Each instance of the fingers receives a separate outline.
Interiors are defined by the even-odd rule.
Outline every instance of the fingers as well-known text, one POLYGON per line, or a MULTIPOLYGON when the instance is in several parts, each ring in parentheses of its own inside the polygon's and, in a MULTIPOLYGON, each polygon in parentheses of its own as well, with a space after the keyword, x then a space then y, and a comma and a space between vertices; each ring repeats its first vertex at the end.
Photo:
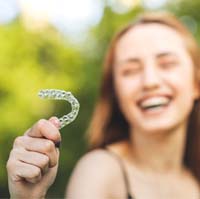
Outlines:
POLYGON ((61 139, 61 137, 57 126, 59 126, 59 120, 55 117, 52 118, 51 117, 49 121, 44 119, 39 120, 32 128, 26 131, 25 135, 27 135, 31 137, 43 138, 43 137, 47 139, 51 140, 55 143, 59 142, 61 139))
MULTIPOLYGON (((49 167, 53 167, 57 164, 58 158, 58 152, 53 141, 42 138, 34 138, 27 136, 20 136, 15 139, 13 147, 15 149, 21 149, 22 152, 21 153, 25 151, 30 152, 36 152, 41 154, 47 156, 49 164, 49 167)), ((36 153, 31 154, 33 155, 29 154, 32 159, 36 153)), ((39 164, 38 160, 37 162, 36 160, 36 165, 39 164)), ((26 161, 19 158, 21 160, 25 162, 27 162, 26 161)), ((23 154, 20 154, 17 156, 21 155, 23 154)), ((17 154, 17 151, 16 152, 17 154)))
POLYGON ((58 167, 58 163, 59 155, 59 150, 55 147, 55 143, 60 143, 61 137, 58 129, 59 127, 59 120, 55 117, 53 117, 48 120, 42 119, 37 122, 33 127, 26 131, 25 135, 16 138, 14 142, 12 151, 11 151, 9 159, 7 163, 7 168, 9 177, 15 181, 19 181, 24 179, 29 182, 34 183, 40 181, 43 176, 47 173, 51 173, 50 170, 58 167))
POLYGON ((41 170, 42 174, 44 174, 48 172, 49 168, 49 157, 43 154, 35 152, 23 150, 21 149, 16 149, 18 148, 14 149, 13 149, 10 155, 12 157, 10 158, 15 158, 15 160, 21 162, 36 166, 37 167, 41 170))
POLYGON ((16 138, 12 151, 11 151, 9 159, 7 163, 7 168, 9 176, 12 180, 13 181, 20 181, 24 179, 29 182, 34 183, 35 183, 41 180, 42 176, 46 176, 45 175, 51 168, 51 167, 55 168, 58 164, 59 154, 59 150, 55 148, 55 146, 53 142, 49 140, 42 138, 34 138, 27 136, 23 136, 16 138))
POLYGON ((8 173, 10 174, 9 176, 14 182, 21 181, 23 179, 24 179, 29 182, 34 183, 39 182, 41 180, 42 176, 41 169, 36 166, 19 161, 8 161, 7 166, 8 173))

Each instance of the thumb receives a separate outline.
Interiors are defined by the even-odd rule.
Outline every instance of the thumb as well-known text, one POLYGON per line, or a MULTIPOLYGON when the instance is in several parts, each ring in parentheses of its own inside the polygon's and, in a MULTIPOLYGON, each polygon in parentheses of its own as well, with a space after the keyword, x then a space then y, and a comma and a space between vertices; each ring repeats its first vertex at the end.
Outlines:
POLYGON ((49 120, 55 127, 59 129, 61 124, 60 123, 59 119, 56 117, 54 116, 49 119, 49 120))
POLYGON ((58 128, 59 128, 60 123, 57 117, 52 117, 48 120, 42 119, 37 122, 32 128, 28 129, 25 133, 25 135, 27 135, 31 137, 41 138, 45 138, 51 140, 56 143, 60 141, 61 141, 61 136, 58 128))

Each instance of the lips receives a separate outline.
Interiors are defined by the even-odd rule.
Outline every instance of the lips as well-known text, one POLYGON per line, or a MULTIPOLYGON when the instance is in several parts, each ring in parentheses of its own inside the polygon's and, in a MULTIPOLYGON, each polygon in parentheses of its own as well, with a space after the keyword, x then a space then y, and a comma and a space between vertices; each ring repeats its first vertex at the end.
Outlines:
POLYGON ((167 95, 156 95, 152 96, 145 96, 138 101, 137 104, 142 110, 152 110, 160 108, 165 107, 171 102, 172 98, 171 96, 167 95))

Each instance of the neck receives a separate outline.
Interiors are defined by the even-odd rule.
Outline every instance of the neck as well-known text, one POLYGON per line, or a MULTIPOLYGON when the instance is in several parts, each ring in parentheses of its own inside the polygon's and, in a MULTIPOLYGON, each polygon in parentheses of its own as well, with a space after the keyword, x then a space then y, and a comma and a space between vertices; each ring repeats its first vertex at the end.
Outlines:
POLYGON ((181 127, 177 128, 168 132, 159 132, 152 134, 143 133, 135 130, 136 129, 132 130, 131 134, 131 138, 132 154, 133 155, 135 164, 140 168, 147 171, 154 172, 164 173, 169 172, 181 172, 183 169, 183 160, 185 147, 186 129, 186 125, 181 127))

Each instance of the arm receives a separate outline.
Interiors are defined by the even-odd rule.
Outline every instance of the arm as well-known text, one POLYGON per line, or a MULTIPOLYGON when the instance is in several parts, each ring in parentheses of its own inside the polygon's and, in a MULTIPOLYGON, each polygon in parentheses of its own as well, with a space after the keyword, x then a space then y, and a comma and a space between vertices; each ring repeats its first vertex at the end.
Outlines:
POLYGON ((104 150, 99 149, 88 153, 80 159, 75 168, 69 181, 68 186, 66 190, 66 199, 92 199, 113 198, 125 198, 125 190, 121 173, 119 166, 115 159, 114 159, 104 150))

